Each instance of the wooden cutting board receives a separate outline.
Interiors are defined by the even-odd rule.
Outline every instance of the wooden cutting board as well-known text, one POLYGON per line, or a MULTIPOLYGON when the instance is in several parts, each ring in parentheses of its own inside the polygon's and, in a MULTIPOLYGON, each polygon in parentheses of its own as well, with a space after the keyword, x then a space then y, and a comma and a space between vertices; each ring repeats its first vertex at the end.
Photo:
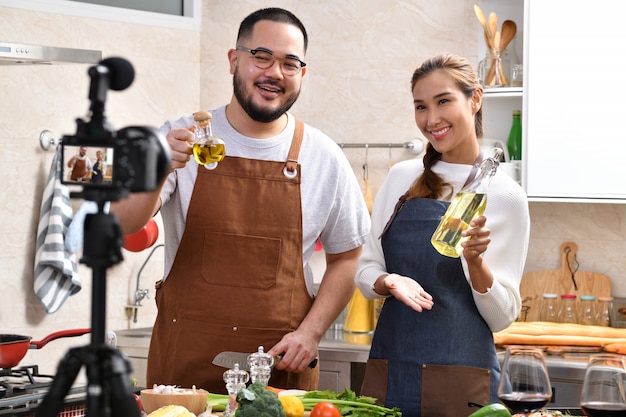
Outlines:
POLYGON ((526 316, 526 321, 539 321, 542 298, 543 293, 569 294, 582 295, 593 295, 597 297, 610 296, 612 291, 610 280, 607 276, 599 273, 583 271, 579 267, 576 255, 578 246, 572 242, 566 242, 561 245, 560 251, 561 267, 557 270, 534 271, 524 274, 521 281, 520 290, 523 306, 529 306, 526 316))

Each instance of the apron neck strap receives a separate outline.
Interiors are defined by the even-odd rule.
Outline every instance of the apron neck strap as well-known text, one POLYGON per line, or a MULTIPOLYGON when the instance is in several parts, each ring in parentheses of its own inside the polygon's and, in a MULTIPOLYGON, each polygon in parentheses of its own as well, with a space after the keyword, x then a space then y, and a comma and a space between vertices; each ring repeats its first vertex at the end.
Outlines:
MULTIPOLYGON (((395 206, 392 214, 379 237, 380 238, 386 233, 397 214, 406 202, 408 198, 408 192, 401 196, 395 206)), ((480 151, 478 155, 474 162, 471 170, 463 186, 464 187, 472 181, 475 177, 478 171, 479 166, 483 159, 483 155, 480 151)))
POLYGON ((300 120, 296 120, 295 124, 296 122, 294 133, 285 168, 289 173, 295 173, 297 169, 298 159, 299 153, 303 138, 304 124, 300 120))

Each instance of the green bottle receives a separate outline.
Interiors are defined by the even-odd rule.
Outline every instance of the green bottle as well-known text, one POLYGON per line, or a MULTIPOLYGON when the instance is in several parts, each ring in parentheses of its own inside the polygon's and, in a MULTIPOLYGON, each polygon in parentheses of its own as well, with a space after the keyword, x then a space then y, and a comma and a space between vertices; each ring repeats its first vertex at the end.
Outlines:
POLYGON ((521 115, 521 111, 517 110, 513 110, 513 117, 512 124, 507 143, 508 153, 509 151, 509 157, 511 161, 522 161, 522 136, 521 115))

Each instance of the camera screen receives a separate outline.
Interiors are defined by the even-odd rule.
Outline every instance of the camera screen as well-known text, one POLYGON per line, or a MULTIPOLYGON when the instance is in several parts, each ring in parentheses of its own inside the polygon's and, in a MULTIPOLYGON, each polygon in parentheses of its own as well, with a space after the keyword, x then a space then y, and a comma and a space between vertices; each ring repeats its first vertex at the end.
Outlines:
POLYGON ((63 178, 62 182, 66 184, 89 185, 96 187, 108 187, 112 186, 113 172, 114 148, 110 147, 94 146, 79 146, 63 145, 63 178))

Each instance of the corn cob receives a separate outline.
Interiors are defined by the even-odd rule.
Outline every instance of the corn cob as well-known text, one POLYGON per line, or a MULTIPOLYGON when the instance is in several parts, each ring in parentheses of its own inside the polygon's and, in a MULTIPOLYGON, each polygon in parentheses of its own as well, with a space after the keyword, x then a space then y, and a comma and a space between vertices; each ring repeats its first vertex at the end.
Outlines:
POLYGON ((188 409, 183 406, 177 405, 167 405, 169 406, 162 407, 154 411, 147 416, 150 417, 196 417, 194 413, 190 412, 188 409))

